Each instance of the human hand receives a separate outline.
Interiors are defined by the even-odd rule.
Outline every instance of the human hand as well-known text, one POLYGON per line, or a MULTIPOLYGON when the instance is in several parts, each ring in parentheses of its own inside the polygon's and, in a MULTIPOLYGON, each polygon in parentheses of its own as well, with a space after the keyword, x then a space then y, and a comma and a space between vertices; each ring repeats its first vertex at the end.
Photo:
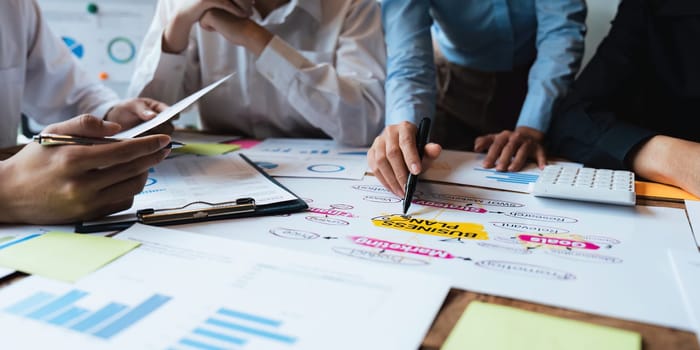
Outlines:
POLYGON ((403 197, 409 171, 416 176, 429 167, 434 160, 438 158, 442 148, 434 143, 428 143, 425 147, 422 162, 419 157, 416 142, 417 127, 411 123, 405 121, 399 124, 387 126, 382 133, 375 140, 368 152, 368 164, 373 173, 386 188, 399 197, 403 197))
MULTIPOLYGON (((106 121, 114 122, 120 125, 123 130, 127 130, 155 117, 159 113, 166 109, 167 105, 161 102, 148 98, 136 98, 121 102, 110 109, 105 118, 106 121)), ((149 134, 172 134, 174 128, 171 122, 160 124, 157 128, 151 130, 149 134)))
POLYGON ((227 41, 233 45, 243 46, 258 57, 273 37, 269 31, 252 20, 248 18, 241 18, 221 10, 213 9, 206 12, 200 21, 200 25, 206 30, 211 31, 216 31, 225 37, 227 41))
MULTIPOLYGON (((0 163, 0 173, 3 180, 0 191, 0 222, 43 224, 61 224, 98 218, 131 207, 134 195, 142 191, 148 176, 148 169, 163 160, 171 151, 166 148, 171 138, 166 135, 154 135, 107 144, 85 145, 44 146, 31 142, 14 156, 0 163)), ((83 115, 64 122, 48 126, 43 132, 77 136, 94 137, 111 136, 120 130, 120 125, 87 115, 83 115)))
POLYGON ((238 18, 246 18, 252 16, 254 0, 187 0, 179 2, 178 9, 175 15, 166 28, 163 34, 162 48, 164 52, 173 53, 179 53, 183 51, 187 48, 189 35, 192 26, 201 20, 203 16, 208 10, 215 9, 219 9, 238 18))
POLYGON ((492 168, 495 166, 497 171, 519 171, 524 167, 528 159, 532 158, 536 160, 538 167, 542 170, 546 165, 546 153, 542 143, 545 134, 535 129, 527 127, 517 127, 515 131, 505 130, 499 133, 489 134, 478 137, 475 141, 475 152, 481 152, 488 151, 483 163, 484 168, 492 168))

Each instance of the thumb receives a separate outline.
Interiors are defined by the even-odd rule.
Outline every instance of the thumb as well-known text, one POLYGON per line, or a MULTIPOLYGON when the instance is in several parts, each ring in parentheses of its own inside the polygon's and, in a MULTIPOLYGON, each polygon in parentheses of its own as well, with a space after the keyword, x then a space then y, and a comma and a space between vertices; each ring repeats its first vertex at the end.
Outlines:
POLYGON ((60 123, 50 125, 43 131, 49 133, 62 134, 75 136, 94 137, 103 137, 113 135, 121 130, 121 126, 118 124, 100 119, 91 115, 82 115, 60 123))

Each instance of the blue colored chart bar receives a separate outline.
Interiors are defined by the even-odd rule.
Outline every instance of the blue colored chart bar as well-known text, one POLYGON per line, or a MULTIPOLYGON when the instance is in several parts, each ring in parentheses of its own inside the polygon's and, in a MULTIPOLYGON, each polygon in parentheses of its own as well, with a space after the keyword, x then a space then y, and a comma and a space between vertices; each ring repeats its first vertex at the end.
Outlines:
POLYGON ((227 350, 227 349, 197 341, 185 338, 179 341, 180 344, 188 346, 194 348, 204 350, 227 350))
POLYGON ((231 317, 262 324, 275 327, 279 327, 282 323, 281 321, 274 320, 267 318, 241 312, 224 308, 222 308, 217 311, 218 314, 231 317))
POLYGON ((193 331, 194 334, 202 336, 207 337, 220 341, 222 341, 238 345, 242 345, 246 343, 245 339, 238 338, 230 336, 216 332, 200 328, 198 328, 193 331))
POLYGON ((53 318, 48 321, 48 323, 59 326, 63 326, 83 315, 89 311, 82 308, 77 307, 73 307, 53 318))
POLYGON ((55 297, 54 295, 47 293, 43 292, 39 292, 5 309, 6 312, 18 315, 23 315, 39 306, 44 304, 55 297))
POLYGON ((30 240, 37 237, 41 236, 43 234, 34 234, 27 236, 20 239, 13 240, 8 242, 1 245, 0 246, 0 250, 4 249, 17 244, 30 240))
POLYGON ((212 318, 206 320, 207 325, 208 324, 221 327, 240 332, 246 333, 271 340, 278 341, 283 343, 292 344, 296 342, 296 338, 267 331, 245 326, 212 318))
POLYGON ((104 339, 108 339, 134 324, 154 311, 171 299, 170 297, 157 294, 148 299, 105 327, 93 333, 96 336, 104 339))
POLYGON ((55 299, 48 304, 31 313, 27 315, 27 317, 38 320, 44 319, 45 318, 56 312, 71 306, 74 303, 82 298, 87 295, 87 293, 79 290, 71 290, 71 291, 56 299, 55 299))
POLYGON ((71 329, 80 332, 84 332, 96 326, 120 312, 126 309, 128 307, 122 304, 116 303, 110 303, 101 309, 97 311, 83 320, 77 323, 71 327, 71 329))

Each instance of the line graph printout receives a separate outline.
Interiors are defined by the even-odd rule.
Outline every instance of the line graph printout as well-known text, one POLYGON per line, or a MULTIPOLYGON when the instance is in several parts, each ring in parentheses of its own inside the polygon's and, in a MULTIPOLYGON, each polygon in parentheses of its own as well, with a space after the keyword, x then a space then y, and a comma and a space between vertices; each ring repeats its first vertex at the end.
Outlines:
POLYGON ((360 265, 321 256, 137 224, 115 238, 140 241, 141 246, 75 284, 67 284, 32 276, 0 290, 0 327, 17 331, 2 336, 5 343, 23 345, 17 348, 161 349, 223 348, 279 350, 298 349, 405 349, 418 347, 449 290, 447 279, 383 267, 360 265))
POLYGON ((177 228, 198 233, 333 256, 337 259, 378 266, 393 266, 412 271, 448 277, 454 287, 621 318, 684 329, 690 329, 665 251, 668 247, 692 252, 696 247, 683 210, 654 207, 626 207, 539 198, 524 194, 421 182, 407 218, 401 216, 401 199, 388 192, 373 176, 361 181, 326 180, 321 187, 317 179, 280 179, 283 184, 308 202, 309 211, 292 215, 186 225, 177 228), (650 304, 648 300, 664 300, 650 304))

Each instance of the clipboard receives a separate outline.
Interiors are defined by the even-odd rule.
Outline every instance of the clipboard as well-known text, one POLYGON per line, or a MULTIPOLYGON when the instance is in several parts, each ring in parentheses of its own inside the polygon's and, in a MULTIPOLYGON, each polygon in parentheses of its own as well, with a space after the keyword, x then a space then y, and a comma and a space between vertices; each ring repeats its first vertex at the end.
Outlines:
POLYGON ((226 219, 287 214, 308 210, 308 204, 302 199, 269 175, 243 154, 238 155, 273 184, 292 195, 295 199, 259 205, 255 203, 255 199, 250 197, 244 197, 225 202, 194 201, 178 207, 164 208, 142 208, 137 210, 136 214, 127 214, 108 217, 98 221, 78 223, 75 228, 76 233, 88 233, 123 230, 138 222, 149 225, 162 226, 226 219))

